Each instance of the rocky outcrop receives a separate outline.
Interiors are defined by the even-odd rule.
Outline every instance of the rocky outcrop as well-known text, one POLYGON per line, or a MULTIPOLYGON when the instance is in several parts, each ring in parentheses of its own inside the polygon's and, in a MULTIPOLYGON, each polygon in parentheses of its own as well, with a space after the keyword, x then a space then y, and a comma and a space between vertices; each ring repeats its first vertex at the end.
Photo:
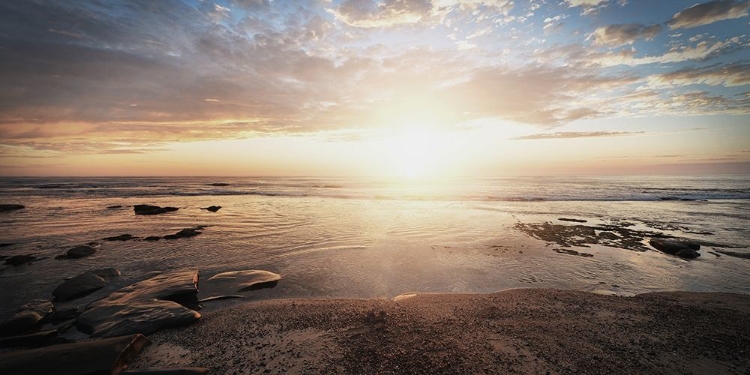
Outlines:
POLYGON ((0 336, 14 336, 32 332, 38 329, 41 324, 42 320, 54 311, 54 306, 51 301, 45 300, 33 300, 20 308, 17 313, 3 323, 0 323, 0 336))
POLYGON ((52 293, 56 301, 67 301, 79 298, 89 294, 107 285, 111 278, 119 276, 121 274, 117 269, 111 268, 95 270, 85 272, 64 282, 55 289, 52 293))
POLYGON ((649 242, 650 245, 658 250, 671 255, 675 255, 687 259, 693 259, 701 256, 698 252, 701 245, 693 242, 663 239, 652 238, 649 242))
POLYGON ((25 208, 25 206, 20 204, 0 204, 0 213, 13 211, 23 209, 25 208))
POLYGON ((149 334, 164 328, 176 327, 186 325, 196 321, 201 317, 199 313, 183 306, 177 302, 195 301, 197 297, 198 270, 187 270, 173 272, 161 275, 132 284, 113 293, 109 296, 93 303, 78 317, 76 324, 79 330, 88 333, 93 337, 111 337, 136 333, 149 334))
POLYGON ((54 259, 76 259, 85 257, 93 254, 97 251, 93 247, 85 245, 80 245, 82 246, 77 246, 70 249, 64 254, 58 256, 54 259))
POLYGON ((263 270, 243 270, 241 271, 233 271, 220 273, 208 279, 209 282, 218 283, 222 283, 226 285, 231 285, 232 288, 235 288, 239 291, 243 291, 274 287, 282 277, 278 274, 263 270))
POLYGON ((174 207, 162 207, 151 205, 142 204, 134 206, 134 211, 136 215, 154 215, 177 211, 180 208, 174 207))
POLYGON ((125 367, 133 360, 150 341, 144 335, 132 335, 123 337, 116 337, 108 339, 85 341, 74 343, 56 345, 35 349, 15 351, 0 354, 0 373, 7 375, 51 374, 62 375, 97 374, 120 374, 125 367))

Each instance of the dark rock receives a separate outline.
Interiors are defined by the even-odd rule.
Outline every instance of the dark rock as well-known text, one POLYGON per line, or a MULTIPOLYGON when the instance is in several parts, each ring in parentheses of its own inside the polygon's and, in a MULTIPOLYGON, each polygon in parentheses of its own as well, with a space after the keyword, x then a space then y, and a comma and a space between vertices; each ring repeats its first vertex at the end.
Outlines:
POLYGON ((150 342, 143 334, 99 340, 92 340, 74 343, 56 345, 35 349, 15 351, 0 354, 0 373, 7 375, 56 374, 57 375, 101 374, 119 374, 141 351, 150 342))
POLYGON ((595 255, 588 253, 583 253, 570 249, 554 249, 555 252, 563 254, 573 255, 585 257, 592 257, 595 255))
POLYGON ((174 207, 162 207, 151 205, 147 205, 143 204, 134 206, 134 211, 136 215, 154 215, 161 214, 176 211, 180 208, 174 207))
POLYGON ((143 239, 146 241, 158 241, 162 239, 162 237, 158 236, 149 236, 143 239))
POLYGON ((652 238, 649 242, 650 245, 658 250, 671 255, 676 255, 688 259, 692 259, 701 255, 696 251, 700 249, 700 244, 684 241, 652 238))
POLYGON ((8 212, 23 209, 25 208, 25 206, 20 204, 0 204, 0 212, 8 212))
POLYGON ((74 306, 64 307, 65 308, 57 307, 55 310, 47 319, 49 322, 54 324, 68 321, 74 319, 78 316, 80 312, 78 307, 74 306))
POLYGON ((0 340, 0 347, 4 348, 25 347, 37 347, 45 345, 58 335, 58 330, 47 330, 25 335, 7 337, 0 340))
POLYGON ((189 228, 183 229, 178 232, 174 234, 164 236, 163 238, 169 240, 176 239, 193 237, 198 235, 202 233, 202 231, 203 227, 196 227, 192 228, 189 228))
POLYGON ((131 235, 132 234, 122 234, 122 235, 104 238, 101 240, 108 241, 126 241, 135 239, 139 238, 131 235))
POLYGON ((14 245, 14 243, 0 243, 0 248, 8 247, 14 245))
POLYGON ((52 293, 56 301, 69 301, 89 294, 107 285, 111 278, 119 276, 120 272, 112 267, 107 269, 95 270, 85 272, 64 282, 55 289, 52 293))
POLYGON ((587 220, 571 218, 558 218, 559 221, 563 221, 581 223, 586 223, 587 221, 587 220))
POLYGON ((54 306, 51 301, 45 300, 34 300, 22 306, 17 313, 3 323, 0 323, 0 336, 13 336, 35 331, 41 324, 43 319, 54 311, 54 306))
POLYGON ((183 368, 158 368, 139 370, 128 370, 121 373, 123 375, 203 375, 208 373, 209 369, 205 368, 193 367, 185 367, 183 368))
POLYGON ((32 255, 14 255, 16 256, 7 257, 9 258, 5 259, 5 264, 8 264, 14 266, 18 266, 23 264, 28 263, 36 259, 36 256, 32 255))
POLYGON ((210 206, 206 208, 205 209, 211 212, 216 212, 222 208, 221 206, 210 206))
POLYGON ((76 259, 85 257, 93 254, 97 251, 90 246, 84 245, 80 245, 82 246, 77 246, 70 249, 64 254, 57 256, 56 259, 76 259))
POLYGON ((107 209, 117 209, 122 208, 125 206, 119 205, 111 205, 113 206, 108 206, 107 209))
POLYGON ((149 334, 164 328, 183 326, 196 321, 201 317, 199 313, 185 307, 174 301, 186 300, 191 297, 195 299, 197 294, 198 270, 188 270, 168 273, 132 284, 115 292, 103 299, 90 304, 84 312, 77 318, 77 328, 83 332, 90 333, 92 337, 110 337, 135 333, 149 334))
POLYGON ((282 277, 278 274, 272 272, 261 270, 244 270, 242 271, 233 271, 220 273, 208 279, 209 282, 215 282, 226 283, 238 288, 238 291, 243 291, 274 287, 282 277))
POLYGON ((229 186, 229 184, 228 183, 224 183, 218 182, 220 183, 213 183, 209 184, 212 186, 219 187, 229 186))

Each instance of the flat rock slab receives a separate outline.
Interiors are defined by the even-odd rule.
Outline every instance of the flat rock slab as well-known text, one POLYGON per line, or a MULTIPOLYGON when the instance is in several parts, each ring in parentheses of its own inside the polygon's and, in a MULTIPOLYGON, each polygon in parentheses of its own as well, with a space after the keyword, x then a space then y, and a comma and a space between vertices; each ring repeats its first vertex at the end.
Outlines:
POLYGON ((70 249, 64 254, 55 257, 55 259, 77 259, 92 255, 97 251, 92 246, 84 245, 80 245, 82 246, 77 246, 70 249))
POLYGON ((197 312, 185 307, 174 301, 184 301, 197 298, 198 270, 188 270, 168 273, 135 283, 114 292, 108 297, 93 303, 77 318, 77 328, 84 332, 90 333, 92 337, 108 337, 136 333, 149 334, 163 328, 177 327, 189 324, 199 319, 201 315, 197 312))
POLYGON ((180 208, 174 207, 163 207, 151 205, 142 204, 140 205, 134 205, 134 213, 137 215, 154 215, 177 211, 180 208))
POLYGON ((55 289, 52 293, 56 301, 68 301, 85 296, 107 285, 111 278, 119 276, 120 272, 116 269, 112 268, 94 270, 85 272, 64 282, 55 289))
POLYGON ((207 281, 211 282, 229 284, 237 288, 238 291, 256 290, 257 289, 274 287, 281 278, 281 275, 271 272, 263 270, 244 270, 240 271, 232 271, 220 273, 212 277, 207 281))
POLYGON ((54 311, 54 306, 51 301, 38 299, 30 302, 21 307, 17 313, 3 323, 0 323, 0 336, 10 336, 24 334, 38 329, 43 319, 54 311))
POLYGON ((142 335, 129 336, 56 345, 42 348, 9 352, 0 354, 0 373, 7 375, 53 374, 60 375, 99 374, 120 374, 125 367, 139 354, 144 347, 150 343, 148 339, 142 335))

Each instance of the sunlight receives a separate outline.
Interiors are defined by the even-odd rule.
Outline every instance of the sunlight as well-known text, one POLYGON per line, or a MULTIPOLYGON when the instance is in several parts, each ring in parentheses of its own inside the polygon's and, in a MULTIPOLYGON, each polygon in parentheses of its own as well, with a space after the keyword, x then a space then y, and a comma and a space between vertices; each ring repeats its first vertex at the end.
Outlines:
POLYGON ((414 127, 390 136, 383 138, 381 146, 382 161, 385 162, 389 173, 401 178, 416 178, 433 177, 440 172, 440 161, 443 149, 446 143, 445 136, 426 127, 414 127))

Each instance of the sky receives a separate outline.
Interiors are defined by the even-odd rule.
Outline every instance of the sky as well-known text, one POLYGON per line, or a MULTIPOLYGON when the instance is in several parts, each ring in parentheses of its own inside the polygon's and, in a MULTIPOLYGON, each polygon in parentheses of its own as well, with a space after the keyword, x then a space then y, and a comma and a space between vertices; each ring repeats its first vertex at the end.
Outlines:
POLYGON ((0 2, 0 175, 140 176, 169 175, 446 177, 567 174, 653 174, 750 173, 750 2, 736 0, 688 1, 586 0, 305 0, 77 1, 7 0, 0 2))

